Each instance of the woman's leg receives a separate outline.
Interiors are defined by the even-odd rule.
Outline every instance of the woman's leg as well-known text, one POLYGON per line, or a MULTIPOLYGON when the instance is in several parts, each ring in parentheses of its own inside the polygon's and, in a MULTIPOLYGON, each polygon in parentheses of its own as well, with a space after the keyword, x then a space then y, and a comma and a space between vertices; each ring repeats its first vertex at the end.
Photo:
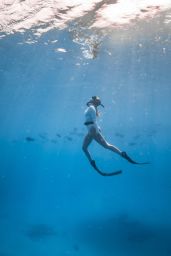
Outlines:
POLYGON ((93 135, 92 137, 91 133, 88 133, 85 137, 84 139, 82 148, 87 157, 90 162, 92 161, 92 159, 88 150, 88 146, 89 146, 93 139, 93 135))
POLYGON ((113 145, 109 144, 101 134, 102 133, 96 133, 96 136, 95 134, 94 138, 99 144, 105 148, 110 150, 120 155, 122 155, 122 151, 113 145))

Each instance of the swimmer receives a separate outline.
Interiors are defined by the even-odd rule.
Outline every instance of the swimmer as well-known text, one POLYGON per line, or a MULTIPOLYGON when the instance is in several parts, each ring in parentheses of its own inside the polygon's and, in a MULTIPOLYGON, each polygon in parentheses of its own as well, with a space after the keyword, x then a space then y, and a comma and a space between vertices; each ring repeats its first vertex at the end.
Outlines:
MULTIPOLYGON (((99 116, 98 107, 100 106, 104 108, 104 106, 101 102, 100 98, 96 96, 93 96, 87 103, 87 108, 85 111, 85 122, 84 124, 87 128, 88 132, 84 139, 82 148, 91 165, 97 170, 98 169, 95 162, 91 157, 90 152, 89 154, 88 148, 92 141, 94 140, 102 146, 107 149, 119 155, 128 161, 133 164, 148 164, 146 163, 140 163, 136 162, 129 157, 125 151, 121 151, 120 149, 113 145, 107 142, 105 138, 103 136, 101 132, 101 130, 97 123, 97 117, 99 116)), ((122 172, 120 171, 119 171, 120 174, 122 172)), ((117 173, 118 174, 118 170, 117 173)))

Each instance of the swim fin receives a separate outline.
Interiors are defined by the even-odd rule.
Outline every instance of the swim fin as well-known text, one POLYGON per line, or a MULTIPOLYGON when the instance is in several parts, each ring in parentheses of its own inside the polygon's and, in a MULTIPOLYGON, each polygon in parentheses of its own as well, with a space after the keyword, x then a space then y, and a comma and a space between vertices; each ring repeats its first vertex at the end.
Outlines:
POLYGON ((99 169, 96 165, 95 161, 93 159, 91 162, 92 167, 101 175, 104 176, 112 176, 117 175, 122 173, 122 171, 120 170, 109 173, 105 173, 99 170, 99 169))
POLYGON ((135 161, 128 156, 126 152, 122 152, 121 155, 121 156, 127 160, 129 162, 133 164, 141 164, 139 165, 143 164, 141 165, 146 164, 151 164, 148 162, 141 162, 143 163, 137 162, 135 161))

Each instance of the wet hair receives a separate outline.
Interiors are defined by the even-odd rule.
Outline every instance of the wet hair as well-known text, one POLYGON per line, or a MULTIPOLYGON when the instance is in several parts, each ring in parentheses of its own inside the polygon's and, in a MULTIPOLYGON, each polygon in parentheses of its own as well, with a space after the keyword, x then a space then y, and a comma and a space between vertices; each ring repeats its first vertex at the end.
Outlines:
POLYGON ((89 106, 89 104, 93 103, 95 101, 99 101, 101 105, 101 101, 99 97, 97 96, 92 96, 91 100, 86 103, 87 106, 89 106))
POLYGON ((92 96, 93 101, 94 100, 97 100, 101 102, 100 98, 97 96, 92 96))

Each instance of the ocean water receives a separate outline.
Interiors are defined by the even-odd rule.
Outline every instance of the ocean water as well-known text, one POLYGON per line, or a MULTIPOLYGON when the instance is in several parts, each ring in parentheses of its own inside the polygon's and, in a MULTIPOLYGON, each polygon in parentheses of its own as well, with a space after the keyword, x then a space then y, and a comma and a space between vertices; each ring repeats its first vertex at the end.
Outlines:
POLYGON ((151 0, 149 5, 146 1, 132 2, 126 1, 126 5, 121 1, 73 1, 72 4, 66 1, 48 1, 44 3, 40 1, 0 1, 0 116, 0 256, 65 256, 69 255, 92 256, 146 256, 150 255, 161 256, 171 255, 171 122, 170 114, 171 104, 171 30, 170 26, 171 8, 169 1, 165 0, 162 4, 157 1, 151 0), (100 169, 107 172, 120 169, 124 172, 120 175, 111 177, 102 177, 91 167, 82 150, 82 143, 87 131, 83 124, 86 102, 94 95, 99 95, 105 108, 100 108, 99 124, 106 140, 126 152, 136 161, 150 161, 149 165, 132 165, 117 155, 103 148, 94 141, 90 146, 90 152, 100 169))

